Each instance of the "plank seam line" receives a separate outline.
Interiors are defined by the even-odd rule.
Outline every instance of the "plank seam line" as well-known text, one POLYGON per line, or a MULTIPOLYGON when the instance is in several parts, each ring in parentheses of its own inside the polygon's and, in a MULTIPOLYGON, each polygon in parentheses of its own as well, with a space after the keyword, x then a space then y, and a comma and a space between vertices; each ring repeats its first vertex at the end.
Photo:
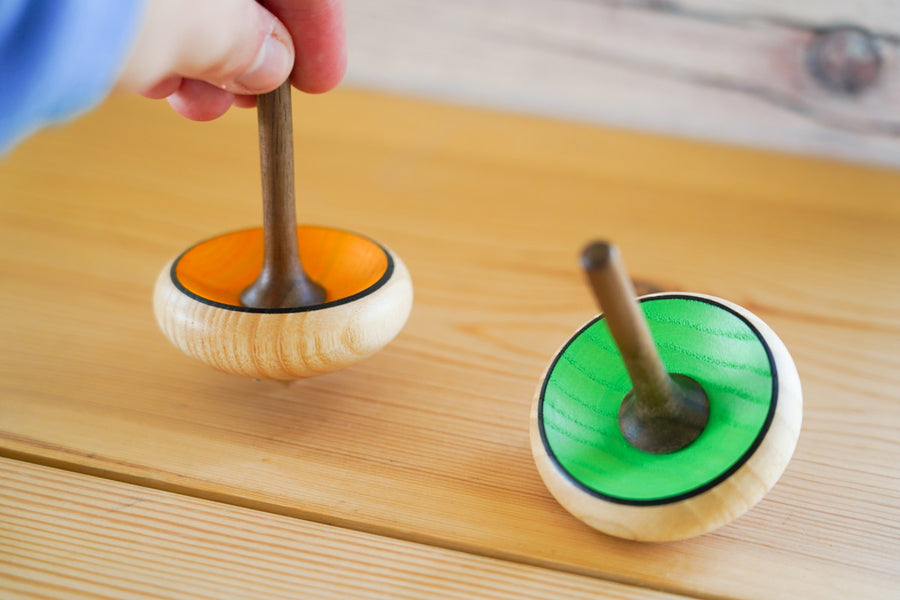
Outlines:
POLYGON ((0 457, 111 481, 221 504, 368 534, 496 560, 581 576, 639 589, 679 596, 686 599, 703 600, 736 600, 732 597, 704 593, 672 586, 649 585, 636 580, 579 567, 531 557, 525 555, 499 551, 494 552, 471 545, 451 543, 438 537, 411 534, 398 529, 335 517, 285 506, 226 493, 208 491, 147 476, 135 475, 12 449, 0 446, 0 457))

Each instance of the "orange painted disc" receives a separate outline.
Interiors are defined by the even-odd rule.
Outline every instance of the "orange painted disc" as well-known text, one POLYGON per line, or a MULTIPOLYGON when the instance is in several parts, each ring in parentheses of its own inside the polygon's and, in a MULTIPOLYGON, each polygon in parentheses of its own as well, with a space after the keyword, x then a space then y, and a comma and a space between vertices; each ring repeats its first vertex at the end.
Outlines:
POLYGON ((242 291, 256 279, 263 264, 263 232, 261 227, 224 234, 198 244, 185 251, 174 263, 172 269, 173 282, 185 292, 203 302, 237 310, 256 312, 275 312, 316 309, 348 301, 377 289, 388 279, 393 266, 389 255, 384 248, 372 240, 351 232, 316 226, 297 226, 299 253, 304 269, 311 278, 323 286, 327 293, 326 301, 318 305, 296 309, 250 309, 242 306, 239 298, 242 291))

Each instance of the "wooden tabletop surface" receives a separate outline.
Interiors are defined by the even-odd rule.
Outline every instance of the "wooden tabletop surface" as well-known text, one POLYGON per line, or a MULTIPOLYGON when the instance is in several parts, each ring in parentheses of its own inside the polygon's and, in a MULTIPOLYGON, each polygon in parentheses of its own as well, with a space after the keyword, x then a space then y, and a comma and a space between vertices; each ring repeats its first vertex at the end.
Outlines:
POLYGON ((765 598, 889 598, 900 588, 900 172, 740 149, 343 89, 324 96, 294 98, 299 220, 362 232, 395 250, 409 266, 415 288, 415 305, 405 330, 381 353, 339 373, 286 384, 223 375, 180 354, 158 331, 150 305, 155 276, 167 260, 198 240, 260 222, 255 115, 241 110, 210 124, 187 123, 159 102, 119 97, 74 124, 30 138, 0 164, 0 597, 132 597, 765 598), (555 503, 537 474, 528 442, 529 409, 541 374, 556 349, 596 312, 575 260, 584 243, 599 236, 617 241, 632 275, 646 289, 696 291, 730 299, 758 314, 780 335, 795 359, 804 388, 804 422, 797 451, 782 479, 760 504, 729 526, 686 542, 645 545, 607 537, 584 526, 555 503))

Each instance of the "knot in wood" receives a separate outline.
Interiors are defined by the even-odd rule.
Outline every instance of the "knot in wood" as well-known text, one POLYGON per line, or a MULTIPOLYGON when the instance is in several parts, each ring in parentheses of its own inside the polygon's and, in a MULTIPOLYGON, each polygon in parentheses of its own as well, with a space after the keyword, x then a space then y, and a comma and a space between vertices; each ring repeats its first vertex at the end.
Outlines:
POLYGON ((816 33, 807 49, 807 68, 812 77, 826 89, 834 93, 849 96, 857 95, 873 86, 880 75, 883 59, 876 35, 864 28, 853 25, 842 25, 826 28, 816 33))

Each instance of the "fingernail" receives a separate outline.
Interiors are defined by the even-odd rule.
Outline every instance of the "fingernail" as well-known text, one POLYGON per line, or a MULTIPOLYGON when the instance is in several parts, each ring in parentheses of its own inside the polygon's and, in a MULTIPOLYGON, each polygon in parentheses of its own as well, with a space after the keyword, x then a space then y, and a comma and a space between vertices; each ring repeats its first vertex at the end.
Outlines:
POLYGON ((285 45, 272 35, 268 35, 265 39, 259 52, 254 62, 246 72, 235 79, 235 84, 244 88, 247 93, 259 93, 280 85, 288 77, 291 67, 292 54, 285 45))

